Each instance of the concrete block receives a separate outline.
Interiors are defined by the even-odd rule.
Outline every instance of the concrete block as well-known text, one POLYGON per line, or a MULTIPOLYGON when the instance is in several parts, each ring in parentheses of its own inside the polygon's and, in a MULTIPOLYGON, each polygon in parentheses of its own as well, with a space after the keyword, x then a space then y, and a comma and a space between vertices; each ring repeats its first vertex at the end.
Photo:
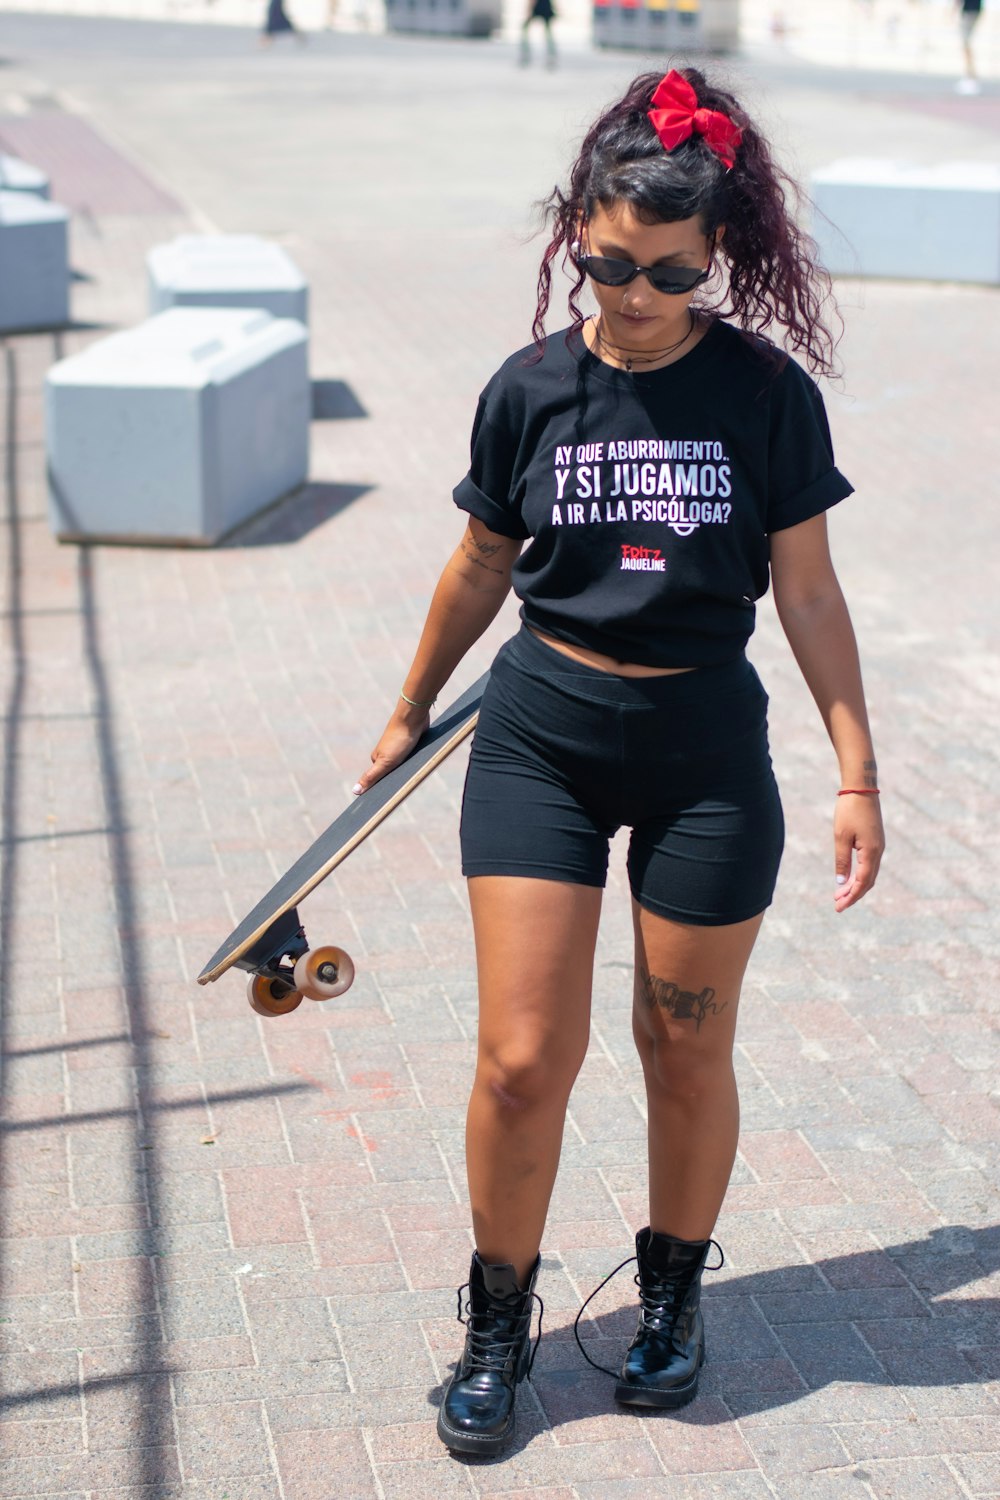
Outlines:
POLYGON ((154 247, 147 256, 149 309, 152 316, 173 306, 264 308, 275 318, 293 318, 308 325, 308 286, 304 276, 286 251, 272 242, 253 235, 181 235, 168 243, 154 247))
POLYGON ((595 46, 660 53, 675 51, 732 51, 738 44, 739 0, 714 0, 713 4, 705 5, 699 0, 593 0, 592 23, 595 46))
POLYGON ((487 37, 500 29, 502 22, 501 0, 386 0, 386 24, 389 31, 487 37))
POLYGON ((50 195, 50 180, 42 170, 18 158, 0 153, 0 190, 12 192, 28 192, 47 199, 50 195))
POLYGON ((278 320, 262 309, 173 308, 131 330, 108 337, 52 367, 46 380, 46 414, 51 526, 61 539, 210 543, 305 481, 307 476, 310 405, 306 329, 296 320, 278 320))
POLYGON ((65 325, 69 318, 68 210, 29 192, 0 190, 0 332, 65 325))
POLYGON ((1000 165, 987 162, 953 162, 927 166, 875 158, 851 158, 837 161, 811 175, 811 195, 816 207, 812 228, 826 267, 835 274, 997 284, 1000 280, 1000 165))

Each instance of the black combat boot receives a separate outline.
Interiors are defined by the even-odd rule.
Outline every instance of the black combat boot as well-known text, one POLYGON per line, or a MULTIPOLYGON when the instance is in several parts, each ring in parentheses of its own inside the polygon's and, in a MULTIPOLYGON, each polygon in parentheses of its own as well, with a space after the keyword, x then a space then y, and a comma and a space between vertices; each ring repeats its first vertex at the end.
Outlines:
POLYGON ((467 1328, 464 1352, 445 1394, 437 1422, 438 1437, 453 1451, 493 1456, 514 1436, 516 1386, 530 1371, 535 1355, 530 1349, 530 1330, 533 1302, 542 1302, 533 1291, 541 1258, 536 1258, 525 1289, 519 1288, 512 1264, 487 1265, 474 1253, 468 1283, 458 1292, 458 1318, 467 1328), (463 1319, 462 1291, 470 1292, 463 1319))
POLYGON ((636 1235, 640 1312, 637 1332, 627 1352, 615 1392, 616 1401, 627 1405, 676 1408, 686 1404, 696 1396, 700 1370, 705 1358, 704 1327, 700 1306, 701 1280, 712 1241, 689 1242, 645 1229, 636 1235))

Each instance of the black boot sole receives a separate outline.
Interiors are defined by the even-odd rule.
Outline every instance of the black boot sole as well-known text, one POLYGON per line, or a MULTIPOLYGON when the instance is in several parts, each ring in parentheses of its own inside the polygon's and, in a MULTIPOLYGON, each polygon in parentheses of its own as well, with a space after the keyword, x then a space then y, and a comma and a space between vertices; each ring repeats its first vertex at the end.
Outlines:
POLYGON ((507 1425, 500 1433, 478 1434, 467 1430, 454 1428, 446 1421, 443 1410, 440 1410, 437 1422, 437 1433, 444 1445, 454 1452, 490 1457, 498 1455, 514 1436, 515 1426, 513 1411, 507 1425))
POLYGON ((701 1368, 707 1360, 703 1351, 698 1368, 688 1382, 683 1385, 664 1390, 653 1387, 645 1387, 622 1381, 617 1382, 615 1392, 615 1400, 624 1405, 663 1409, 677 1409, 690 1403, 697 1395, 701 1368))

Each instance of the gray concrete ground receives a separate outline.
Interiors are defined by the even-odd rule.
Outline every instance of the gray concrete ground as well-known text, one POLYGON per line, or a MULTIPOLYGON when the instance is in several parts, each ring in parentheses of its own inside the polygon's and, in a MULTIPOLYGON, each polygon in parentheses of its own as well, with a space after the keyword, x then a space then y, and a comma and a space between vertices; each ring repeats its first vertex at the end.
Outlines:
MULTIPOLYGON (((891 844, 879 889, 862 909, 834 918, 829 824, 837 775, 823 731, 767 608, 752 651, 772 696, 773 739, 790 832, 785 868, 745 989, 738 1056, 744 1113, 741 1154, 718 1233, 728 1258, 707 1292, 710 1356, 700 1400, 680 1415, 623 1415, 571 1342, 574 1311, 644 1223, 642 1099, 629 1033, 627 896, 616 847, 598 959, 593 1044, 575 1095, 544 1253, 545 1335, 512 1452, 495 1464, 451 1460, 434 1438, 434 1406, 460 1344, 453 1293, 469 1262, 461 1135, 476 1021, 471 939, 456 845, 460 755, 307 903, 309 933, 352 948, 361 972, 347 997, 266 1023, 247 1010, 238 978, 201 991, 193 977, 231 925, 342 804, 394 697, 438 568, 459 531, 448 490, 461 473, 477 390, 499 361, 528 337, 536 256, 528 206, 553 184, 584 121, 633 68, 632 59, 579 53, 554 75, 516 71, 509 47, 341 37, 262 56, 239 31, 5 17, 0 24, 0 142, 52 167, 57 196, 73 206, 74 330, 2 340, 4 735, 0 926, 3 1039, 0 1496, 68 1500, 416 1500, 420 1495, 592 1500, 655 1494, 683 1500, 983 1500, 1000 1495, 1000 1261, 996 1019, 1000 684, 996 646, 998 291, 956 286, 843 284, 845 378, 828 396, 840 462, 859 492, 832 517, 835 549, 863 645, 891 844), (190 225, 278 236, 313 280, 313 376, 326 383, 307 488, 212 552, 59 547, 45 524, 41 382, 52 359, 143 315, 146 247, 190 225)), ((851 77, 762 64, 734 70, 796 169, 854 149, 938 158, 996 156, 997 97, 959 100, 929 79, 851 77)), ((634 1317, 625 1273, 595 1303, 584 1333, 605 1363, 617 1357, 634 1317)), ((478 674, 514 618, 510 611, 455 678, 478 674)))

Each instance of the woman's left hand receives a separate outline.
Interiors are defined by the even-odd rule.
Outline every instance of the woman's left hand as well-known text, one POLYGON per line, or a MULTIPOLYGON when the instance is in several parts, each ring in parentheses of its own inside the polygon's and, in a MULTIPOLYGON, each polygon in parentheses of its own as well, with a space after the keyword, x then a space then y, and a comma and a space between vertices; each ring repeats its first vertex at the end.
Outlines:
POLYGON ((860 900, 874 886, 885 845, 885 839, 878 796, 853 794, 837 798, 834 823, 836 887, 834 902, 837 912, 842 912, 860 900))

